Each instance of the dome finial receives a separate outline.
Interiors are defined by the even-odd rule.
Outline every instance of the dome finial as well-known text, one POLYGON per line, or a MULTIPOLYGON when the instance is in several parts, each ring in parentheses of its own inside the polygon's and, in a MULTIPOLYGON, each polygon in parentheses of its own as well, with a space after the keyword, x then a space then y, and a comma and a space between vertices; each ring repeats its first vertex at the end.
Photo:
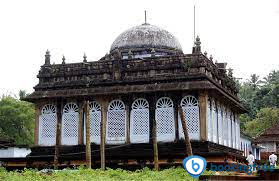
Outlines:
POLYGON ((149 25, 147 22, 147 11, 146 10, 144 11, 145 17, 145 21, 143 25, 149 25))

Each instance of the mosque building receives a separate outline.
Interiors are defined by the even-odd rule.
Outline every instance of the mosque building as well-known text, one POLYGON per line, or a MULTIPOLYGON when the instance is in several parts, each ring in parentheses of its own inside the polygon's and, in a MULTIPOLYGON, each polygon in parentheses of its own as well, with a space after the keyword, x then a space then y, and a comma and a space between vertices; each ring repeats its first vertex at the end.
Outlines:
POLYGON ((45 53, 45 62, 41 67, 37 77, 40 81, 34 88, 34 92, 25 99, 34 103, 36 108, 35 129, 35 145, 28 157, 30 165, 36 165, 53 164, 55 149, 59 150, 58 161, 60 165, 77 165, 84 164, 85 158, 85 122, 86 114, 89 114, 90 126, 90 135, 92 158, 92 165, 100 163, 100 148, 102 133, 104 134, 106 163, 129 164, 132 160, 146 164, 153 162, 153 135, 155 135, 158 143, 158 156, 161 163, 179 163, 187 156, 181 120, 177 109, 181 106, 185 116, 193 154, 205 157, 207 161, 224 162, 234 162, 243 159, 240 142, 240 124, 239 115, 247 111, 237 96, 237 90, 231 70, 227 70, 226 63, 214 63, 212 56, 208 57, 206 52, 202 54, 200 37, 196 37, 195 44, 191 53, 185 55, 177 38, 166 30, 150 24, 144 24, 130 28, 119 35, 112 44, 109 53, 97 61, 89 61, 85 54, 82 61, 78 63, 67 63, 64 56, 61 64, 52 64, 50 52, 45 53), (89 110, 85 105, 89 100, 89 110), (156 129, 156 134, 152 133, 156 129))

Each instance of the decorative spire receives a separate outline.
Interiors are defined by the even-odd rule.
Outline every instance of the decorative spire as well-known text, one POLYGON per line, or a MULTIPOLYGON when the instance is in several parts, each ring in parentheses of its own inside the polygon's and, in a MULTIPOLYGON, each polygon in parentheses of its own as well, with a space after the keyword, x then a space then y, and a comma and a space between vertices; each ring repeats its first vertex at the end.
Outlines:
POLYGON ((50 65, 50 55, 51 57, 49 50, 47 49, 45 56, 45 65, 50 65))
POLYGON ((147 13, 145 9, 144 13, 145 17, 145 21, 143 25, 149 25, 147 22, 147 13))
POLYGON ((207 58, 207 51, 205 51, 204 54, 207 58))
POLYGON ((201 43, 199 36, 197 36, 196 39, 195 44, 194 42, 195 46, 193 48, 193 54, 200 54, 201 52, 201 45, 200 47, 201 43))
POLYGON ((234 69, 230 68, 228 70, 228 75, 231 79, 233 76, 233 70, 234 69))
POLYGON ((212 61, 213 61, 213 56, 211 54, 209 59, 212 61))
POLYGON ((87 62, 87 57, 85 53, 84 52, 83 58, 83 62, 87 62))
POLYGON ((132 51, 130 50, 129 49, 128 55, 128 59, 132 59, 133 55, 132 51))
POLYGON ((196 38, 196 39, 195 43, 196 47, 201 45, 200 39, 198 35, 196 38))
POLYGON ((65 56, 63 54, 62 60, 62 64, 65 64, 65 60, 66 60, 65 56))

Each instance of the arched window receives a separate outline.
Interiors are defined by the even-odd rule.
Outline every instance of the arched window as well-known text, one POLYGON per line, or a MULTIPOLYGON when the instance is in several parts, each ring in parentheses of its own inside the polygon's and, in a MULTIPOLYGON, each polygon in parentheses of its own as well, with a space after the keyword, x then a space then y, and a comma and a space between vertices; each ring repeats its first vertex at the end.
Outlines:
POLYGON ((78 143, 78 131, 79 113, 79 109, 76 103, 67 103, 64 107, 63 112, 62 121, 62 125, 61 144, 64 145, 77 145, 78 143))
MULTIPOLYGON (((101 108, 100 104, 96 101, 93 101, 89 102, 89 110, 90 128, 90 141, 97 144, 100 144, 100 137, 101 113, 101 108)), ((86 118, 84 115, 84 144, 86 141, 86 118)))
POLYGON ((131 143, 148 143, 149 141, 149 105, 147 100, 145 99, 139 98, 134 101, 132 105, 131 115, 130 135, 130 139, 131 143))
POLYGON ((159 98, 156 104, 156 111, 155 115, 156 123, 157 141, 160 142, 167 142, 174 141, 175 137, 174 115, 173 101, 170 98, 166 97, 159 98))
POLYGON ((39 117, 39 131, 38 144, 42 146, 52 146, 56 144, 56 131, 57 123, 56 106, 51 104, 48 104, 44 106, 41 111, 41 115, 39 117))
MULTIPOLYGON (((199 113, 199 109, 198 100, 193 96, 185 96, 181 101, 181 103, 180 104, 183 110, 184 114, 187 124, 187 128, 189 136, 190 139, 195 140, 200 140, 200 128, 199 113)), ((180 115, 179 116, 179 137, 184 139, 184 135, 182 127, 180 115)))
POLYGON ((107 118, 108 116, 107 123, 106 136, 106 140, 108 144, 118 144, 125 143, 126 139, 126 112, 124 103, 120 100, 115 100, 111 101, 108 107, 108 111, 107 118))

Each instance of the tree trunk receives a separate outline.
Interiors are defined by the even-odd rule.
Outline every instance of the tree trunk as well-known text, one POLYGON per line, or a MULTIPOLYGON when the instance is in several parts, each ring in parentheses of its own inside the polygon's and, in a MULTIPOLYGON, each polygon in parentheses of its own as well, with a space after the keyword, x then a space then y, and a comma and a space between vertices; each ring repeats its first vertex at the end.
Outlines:
POLYGON ((187 128, 186 120, 183 110, 181 106, 178 107, 180 118, 181 118, 181 122, 184 134, 185 139, 185 143, 188 157, 189 156, 192 156, 193 155, 192 153, 192 149, 190 140, 187 128))
POLYGON ((91 169, 91 149, 90 134, 90 116, 89 101, 86 101, 86 112, 85 110, 86 114, 86 160, 87 168, 91 169))
POLYGON ((154 120, 153 123, 153 131, 152 129, 153 135, 153 143, 154 159, 154 167, 156 171, 159 171, 158 155, 158 148, 157 139, 156 120, 154 120))

